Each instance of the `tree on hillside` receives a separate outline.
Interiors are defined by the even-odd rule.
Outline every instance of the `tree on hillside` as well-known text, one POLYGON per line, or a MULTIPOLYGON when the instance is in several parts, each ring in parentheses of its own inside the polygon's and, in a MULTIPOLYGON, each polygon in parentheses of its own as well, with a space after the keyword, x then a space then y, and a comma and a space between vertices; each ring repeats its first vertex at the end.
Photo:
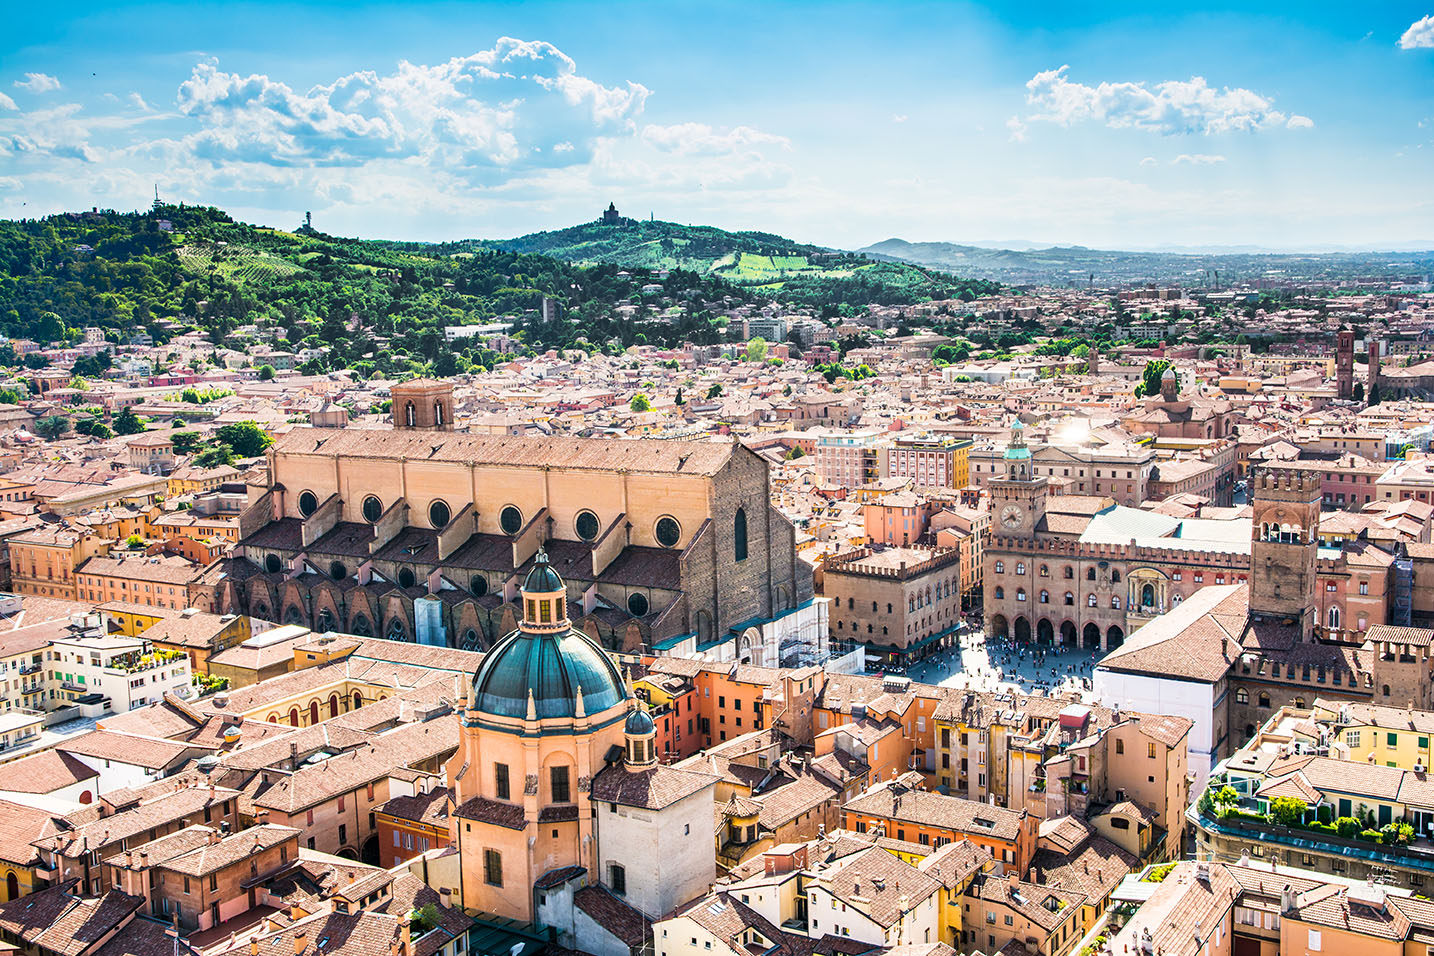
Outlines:
POLYGON ((265 363, 259 370, 259 379, 262 381, 271 381, 275 376, 275 370, 273 366, 265 363))
POLYGON ((140 420, 131 407, 127 406, 113 418, 113 430, 120 435, 128 435, 137 434, 146 430, 144 423, 140 420))
POLYGON ((718 397, 722 394, 722 385, 719 383, 715 383, 708 389, 706 397, 708 400, 718 397))
POLYGON ((747 343, 746 353, 747 361, 759 363, 765 361, 768 350, 768 344, 764 338, 760 337, 755 337, 747 343))
POLYGON ((225 425, 215 432, 216 441, 229 447, 235 456, 242 458, 258 457, 272 442, 272 438, 252 420, 225 425))
POLYGON ((651 405, 650 401, 645 394, 638 392, 631 400, 630 407, 633 412, 646 412, 651 409, 651 405))
POLYGON ((234 457, 233 452, 228 445, 220 443, 200 451, 192 460, 192 464, 198 467, 217 467, 232 464, 234 457))
POLYGON ((1355 382, 1353 389, 1353 399, 1357 402, 1361 402, 1364 400, 1365 390, 1364 382, 1355 382))
POLYGON ((179 431, 171 434, 170 438, 176 454, 191 454, 198 449, 201 437, 198 432, 190 431, 179 431))
POLYGON ((684 396, 683 389, 679 386, 675 394, 674 400, 674 404, 680 407, 686 404, 686 400, 684 396))
POLYGON ((43 417, 36 420, 33 426, 33 430, 36 434, 49 440, 55 440, 70 430, 70 421, 63 416, 53 415, 43 417))

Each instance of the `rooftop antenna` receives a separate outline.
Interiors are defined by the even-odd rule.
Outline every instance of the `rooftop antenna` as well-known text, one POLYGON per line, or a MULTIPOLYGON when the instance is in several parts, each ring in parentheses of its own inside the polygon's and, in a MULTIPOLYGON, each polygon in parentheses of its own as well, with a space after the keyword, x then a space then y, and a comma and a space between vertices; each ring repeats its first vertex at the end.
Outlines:
POLYGON ((158 211, 162 204, 158 193, 157 182, 154 186, 154 195, 153 210, 158 211))

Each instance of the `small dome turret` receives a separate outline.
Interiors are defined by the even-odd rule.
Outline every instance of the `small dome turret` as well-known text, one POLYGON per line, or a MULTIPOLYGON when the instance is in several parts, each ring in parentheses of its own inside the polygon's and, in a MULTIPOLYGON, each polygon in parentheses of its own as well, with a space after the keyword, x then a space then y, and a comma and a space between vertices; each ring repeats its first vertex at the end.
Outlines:
POLYGON ((655 723, 646 710, 642 701, 637 700, 627 718, 624 729, 625 743, 625 767, 630 770, 641 770, 654 767, 657 763, 655 748, 656 728, 655 723))
POLYGON ((549 593, 565 590, 565 584, 557 572, 552 568, 545 550, 540 548, 534 558, 533 565, 525 578, 521 591, 535 593, 549 593))

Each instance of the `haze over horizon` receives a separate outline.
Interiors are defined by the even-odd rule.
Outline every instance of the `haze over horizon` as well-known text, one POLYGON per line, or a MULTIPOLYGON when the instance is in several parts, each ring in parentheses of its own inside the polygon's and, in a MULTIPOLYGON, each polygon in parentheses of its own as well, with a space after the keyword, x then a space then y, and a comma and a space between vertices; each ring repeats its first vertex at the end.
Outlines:
POLYGON ((990 236, 1029 236, 1030 244, 1133 250, 1227 247, 1295 251, 1434 247, 1434 17, 1427 3, 1360 7, 1296 4, 1166 15, 1132 4, 1107 5, 1100 15, 1048 5, 884 7, 867 4, 773 4, 755 18, 724 17, 690 4, 654 16, 649 6, 619 3, 596 22, 570 3, 165 5, 118 2, 98 11, 34 7, 14 10, 0 49, 0 216, 12 218, 94 206, 147 207, 156 183, 165 200, 217 205, 249 221, 290 228, 311 208, 317 227, 336 234, 419 240, 511 237, 591 219, 611 199, 628 215, 778 233, 797 240, 853 250, 887 239, 991 245, 990 236))

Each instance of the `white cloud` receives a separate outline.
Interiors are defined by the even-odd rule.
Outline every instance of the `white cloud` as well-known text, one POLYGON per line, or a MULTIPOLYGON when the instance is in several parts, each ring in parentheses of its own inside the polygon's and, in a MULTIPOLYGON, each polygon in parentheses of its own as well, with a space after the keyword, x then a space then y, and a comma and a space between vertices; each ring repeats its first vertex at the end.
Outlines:
POLYGON ((481 170, 522 168, 588 160, 599 137, 631 133, 650 91, 636 83, 610 88, 577 73, 575 62, 549 43, 502 38, 490 49, 430 66, 401 62, 394 73, 357 72, 302 92, 264 74, 244 76, 220 71, 213 62, 199 64, 179 89, 178 108, 202 127, 189 143, 197 155, 217 160, 249 159, 272 165, 357 166, 376 159, 419 160, 481 175, 481 170))
POLYGON ((788 149, 791 143, 785 138, 745 126, 719 129, 706 124, 689 122, 675 125, 647 125, 642 132, 642 140, 659 151, 684 155, 702 154, 707 155, 737 153, 758 145, 776 145, 788 149))
POLYGON ((1198 154, 1180 154, 1171 161, 1171 165, 1212 165, 1226 162, 1226 157, 1222 155, 1198 154))
POLYGON ((1128 128, 1165 134, 1190 133, 1212 134, 1234 131, 1255 131, 1285 124, 1289 117, 1274 108, 1269 98, 1244 88, 1212 88, 1203 77, 1166 81, 1150 86, 1137 82, 1102 82, 1097 87, 1071 81, 1065 76, 1068 66, 1036 74, 1027 84, 1026 102, 1037 111, 1026 120, 1051 122, 1066 126, 1091 120, 1111 128, 1128 128))
POLYGON ((1428 15, 1411 24, 1401 37, 1399 41, 1399 48, 1406 50, 1428 48, 1434 48, 1434 15, 1428 15))
POLYGON ((151 108, 149 105, 138 92, 131 92, 128 97, 129 103, 139 109, 147 111, 151 108))
POLYGON ((1295 114, 1290 117, 1286 125, 1290 129, 1313 128, 1314 124, 1313 120, 1306 116, 1295 114))
POLYGON ((59 90, 61 85, 57 78, 43 73, 27 72, 25 80, 13 82, 15 87, 25 89, 32 93, 37 94, 59 90))
POLYGON ((892 122, 897 123, 905 123, 909 118, 907 114, 893 114, 891 118, 892 122))
POLYGON ((0 109, 11 110, 15 110, 18 108, 14 100, 5 94, 0 92, 0 109))
POLYGON ((1016 116, 1012 116, 1007 120, 1005 125, 1009 132, 1009 139, 1013 142, 1025 142, 1027 125, 1016 116))
POLYGON ((1158 164, 1158 160, 1151 156, 1147 156, 1140 160, 1139 165, 1148 167, 1157 166, 1158 164))

